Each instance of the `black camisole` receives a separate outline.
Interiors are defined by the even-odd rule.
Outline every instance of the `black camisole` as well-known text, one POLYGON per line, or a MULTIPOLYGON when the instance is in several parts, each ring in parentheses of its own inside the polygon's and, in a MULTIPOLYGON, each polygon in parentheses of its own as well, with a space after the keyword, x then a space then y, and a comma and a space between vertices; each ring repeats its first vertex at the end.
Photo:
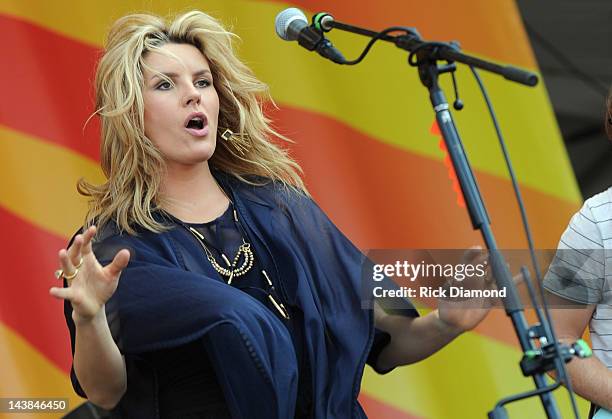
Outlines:
MULTIPOLYGON (((158 384, 158 402, 161 419, 222 419, 231 417, 219 383, 205 348, 205 337, 178 347, 154 351, 143 355, 154 368, 158 384)), ((274 272, 270 268, 261 266, 261 260, 254 254, 254 265, 245 275, 233 280, 232 285, 242 290, 263 303, 283 321, 292 336, 298 361, 299 379, 295 418, 311 418, 311 407, 312 403, 309 365, 303 353, 303 334, 301 329, 302 319, 301 312, 295 308, 290 308, 282 301, 290 311, 291 320, 283 319, 268 299, 268 287, 261 273, 262 268, 269 273, 274 272)), ((182 223, 185 227, 193 227, 205 237, 209 249, 219 264, 224 265, 218 250, 222 251, 231 261, 242 242, 242 238, 245 233, 237 226, 233 218, 233 207, 230 203, 228 208, 219 218, 207 223, 192 224, 182 223)), ((210 263, 202 249, 203 263, 210 263)), ((271 277, 272 282, 276 284, 277 278, 271 277)), ((176 228, 185 228, 177 223, 176 228)), ((250 238, 243 237, 248 243, 250 238)))

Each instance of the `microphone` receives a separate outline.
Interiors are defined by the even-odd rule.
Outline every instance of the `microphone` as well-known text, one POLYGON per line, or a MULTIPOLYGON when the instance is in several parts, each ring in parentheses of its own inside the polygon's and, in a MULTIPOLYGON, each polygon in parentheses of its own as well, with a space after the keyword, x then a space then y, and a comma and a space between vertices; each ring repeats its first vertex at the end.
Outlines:
POLYGON ((309 25, 306 17, 302 11, 296 8, 288 8, 279 13, 275 20, 275 27, 277 35, 284 40, 289 41, 293 41, 297 40, 301 46, 311 51, 315 51, 320 55, 338 64, 343 64, 347 61, 340 52, 332 44, 329 40, 325 38, 322 32, 311 25, 309 25))

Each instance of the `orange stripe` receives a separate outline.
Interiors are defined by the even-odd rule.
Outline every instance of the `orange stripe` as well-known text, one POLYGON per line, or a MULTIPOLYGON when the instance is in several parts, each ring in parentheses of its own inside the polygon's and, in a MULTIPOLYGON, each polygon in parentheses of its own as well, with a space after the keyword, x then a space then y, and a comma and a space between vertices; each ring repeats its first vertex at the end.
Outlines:
MULTIPOLYGON (((280 110, 271 114, 282 132, 297 141, 291 145, 291 152, 300 162, 305 171, 308 185, 313 194, 342 230, 346 232, 358 246, 364 249, 373 248, 463 248, 481 242, 480 235, 473 231, 467 212, 455 204, 456 198, 444 164, 380 142, 342 123, 315 113, 293 108, 283 104, 280 110)), ((492 225, 500 249, 524 248, 526 244, 510 182, 481 172, 475 173, 492 221, 492 225)), ((536 246, 540 248, 555 248, 563 228, 579 206, 523 186, 521 190, 532 225, 536 246)), ((431 141, 438 141, 438 137, 431 135, 431 141)))
POLYGON ((96 117, 92 120, 83 132, 83 125, 94 109, 91 82, 98 51, 90 46, 64 37, 33 24, 0 14, 0 26, 4 32, 13 34, 10 42, 0 43, 0 54, 5 65, 0 66, 0 80, 3 80, 3 97, 0 101, 0 124, 4 125, 56 144, 70 148, 95 160, 99 160, 99 123, 96 117), (44 39, 44 48, 39 44, 44 39))
POLYGON ((52 286, 60 283, 52 276, 58 265, 57 251, 66 244, 66 240, 38 229, 0 207, 0 223, 5 239, 0 241, 0 250, 3 262, 3 287, 0 296, 0 320, 7 326, 14 330, 59 368, 67 372, 71 366, 70 340, 63 316, 63 304, 49 295, 47 290, 52 286))
MULTIPOLYGON (((536 61, 521 21, 520 14, 513 0, 478 0, 464 1, 430 0, 425 4, 387 0, 377 1, 373 7, 357 4, 351 0, 336 0, 332 2, 325 0, 294 0, 289 3, 312 13, 324 11, 333 15, 338 21, 374 30, 380 30, 392 26, 403 26, 416 27, 424 39, 442 41, 458 40, 464 50, 482 55, 506 63, 536 69, 536 61), (507 42, 508 34, 512 34, 512 43, 507 42), (426 13, 415 8, 426 8, 426 13)), ((327 36, 334 40, 334 30, 327 36)), ((283 4, 288 3, 281 0, 273 0, 283 4)), ((335 45, 342 50, 342 44, 335 45)))
MULTIPOLYGON (((391 248, 398 249, 460 249, 482 243, 481 235, 473 231, 467 211, 456 204, 456 194, 443 162, 437 162, 379 142, 339 122, 317 114, 283 105, 271 116, 279 123, 277 128, 297 141, 289 147, 304 169, 308 186, 315 199, 347 236, 361 249, 391 248)), ((498 244, 502 249, 525 248, 526 244, 510 182, 483 173, 475 172, 492 221, 492 226, 498 244)), ((565 225, 578 206, 523 186, 522 191, 530 221, 537 248, 555 248, 565 225)), ((476 331, 515 347, 517 341, 503 310, 493 310, 488 318, 476 331)), ((432 141, 438 141, 438 137, 432 134, 432 141)))
MULTIPOLYGON (((71 382, 65 371, 59 369, 19 336, 0 322, 0 365, 2 365, 2 380, 0 380, 0 397, 21 398, 29 397, 44 398, 68 398, 67 411, 72 410, 85 401, 75 394, 72 388, 71 382)), ((12 413, 0 414, 0 418, 7 419, 25 418, 30 419, 48 419, 64 417, 67 412, 61 413, 32 413, 24 414, 12 413)))
POLYGON ((367 395, 362 392, 359 396, 359 401, 368 417, 379 419, 421 419, 421 416, 417 416, 396 408, 375 398, 367 395))
POLYGON ((96 184, 104 183, 104 177, 98 163, 66 148, 24 134, 18 131, 6 129, 0 124, 0 180, 0 205, 39 228, 61 237, 69 237, 82 222, 87 208, 87 198, 78 194, 76 190, 76 182, 82 177, 96 184))

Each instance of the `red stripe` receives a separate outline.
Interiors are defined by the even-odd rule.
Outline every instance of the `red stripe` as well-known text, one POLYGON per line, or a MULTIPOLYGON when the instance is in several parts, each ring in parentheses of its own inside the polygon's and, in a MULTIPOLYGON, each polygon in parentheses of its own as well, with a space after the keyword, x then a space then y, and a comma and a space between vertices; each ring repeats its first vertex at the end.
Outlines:
POLYGON ((38 228, 0 207, 0 224, 4 239, 0 241, 0 262, 3 272, 2 290, 0 294, 0 320, 7 326, 15 331, 59 368, 68 372, 71 364, 70 343, 68 332, 64 322, 62 302, 50 296, 47 289, 60 283, 52 276, 58 265, 57 251, 67 243, 65 239, 46 232, 38 228))
POLYGON ((0 14, 0 27, 5 34, 11 34, 11 39, 0 43, 0 55, 4 63, 0 68, 0 78, 3 82, 2 100, 0 98, 0 124, 28 134, 71 149, 95 160, 99 160, 99 123, 97 118, 93 118, 83 133, 83 127, 87 119, 94 109, 93 95, 91 87, 98 51, 93 47, 67 38, 51 31, 15 18, 0 14))

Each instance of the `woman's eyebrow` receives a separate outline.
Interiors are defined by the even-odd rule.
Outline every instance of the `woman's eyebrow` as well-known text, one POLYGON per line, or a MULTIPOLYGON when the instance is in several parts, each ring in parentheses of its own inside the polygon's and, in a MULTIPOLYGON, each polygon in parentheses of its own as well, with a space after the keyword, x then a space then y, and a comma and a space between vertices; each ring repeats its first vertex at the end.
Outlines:
MULTIPOLYGON (((160 75, 160 74, 167 77, 171 79, 178 77, 178 73, 168 72, 163 72, 159 74, 155 73, 151 78, 151 80, 157 79, 155 78, 163 79, 160 75)), ((212 75, 211 71, 208 69, 203 69, 193 73, 193 77, 198 77, 204 75, 212 75)))

